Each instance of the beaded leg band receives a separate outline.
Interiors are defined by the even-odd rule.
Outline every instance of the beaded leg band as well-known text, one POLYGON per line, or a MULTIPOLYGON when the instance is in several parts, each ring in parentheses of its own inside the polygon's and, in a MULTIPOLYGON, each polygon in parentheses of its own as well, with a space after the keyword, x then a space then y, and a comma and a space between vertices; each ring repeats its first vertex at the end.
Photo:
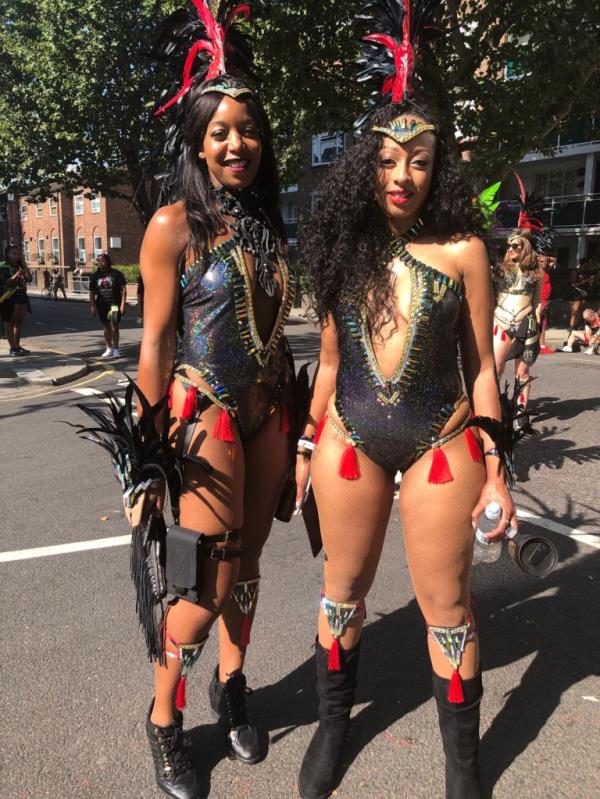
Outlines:
POLYGON ((240 640, 240 647, 245 648, 250 644, 250 634, 252 623, 252 613, 257 603, 259 588, 260 576, 250 580, 237 582, 232 593, 232 597, 237 604, 243 616, 240 640))
POLYGON ((356 603, 340 603, 332 601, 323 594, 320 603, 327 620, 330 632, 333 638, 332 645, 329 653, 328 666, 328 671, 341 671, 340 650, 340 639, 343 636, 347 626, 351 620, 360 610, 364 609, 365 605, 363 601, 356 603))
POLYGON ((467 643, 475 639, 477 634, 472 617, 469 617, 465 624, 454 627, 441 627, 428 625, 428 633, 439 645, 443 653, 450 662, 454 670, 450 681, 447 698, 450 703, 461 704, 465 701, 461 677, 459 673, 462 657, 467 643))
POLYGON ((179 661, 182 667, 182 671, 177 688, 176 697, 176 708, 183 711, 187 703, 186 690, 187 677, 200 656, 208 638, 208 635, 200 643, 185 644, 181 644, 174 639, 166 630, 165 632, 165 656, 179 661), (166 648, 168 643, 175 647, 175 651, 171 651, 166 648))

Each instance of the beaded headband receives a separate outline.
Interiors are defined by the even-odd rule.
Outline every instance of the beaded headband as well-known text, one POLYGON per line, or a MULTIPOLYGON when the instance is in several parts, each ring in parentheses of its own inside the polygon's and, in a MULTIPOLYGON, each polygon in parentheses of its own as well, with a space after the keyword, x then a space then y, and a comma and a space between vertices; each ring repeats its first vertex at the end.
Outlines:
POLYGON ((415 138, 422 133, 428 131, 433 131, 435 134, 435 125, 414 120, 409 121, 406 116, 400 116, 383 126, 373 126, 370 131, 381 133, 391 138, 399 144, 403 144, 415 138))

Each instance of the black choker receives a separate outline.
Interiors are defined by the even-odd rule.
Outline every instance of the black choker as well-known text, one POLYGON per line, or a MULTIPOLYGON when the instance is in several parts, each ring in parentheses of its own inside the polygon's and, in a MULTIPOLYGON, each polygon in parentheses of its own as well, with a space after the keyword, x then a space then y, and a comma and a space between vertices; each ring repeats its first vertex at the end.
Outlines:
MULTIPOLYGON (((269 297, 274 296, 276 285, 274 277, 276 272, 274 264, 276 249, 276 238, 269 225, 256 218, 255 214, 245 209, 238 198, 229 193, 225 188, 213 188, 213 193, 218 205, 218 209, 225 223, 232 232, 233 238, 242 248, 253 256, 258 282, 269 297)), ((256 213, 262 213, 253 194, 248 197, 248 205, 256 205, 256 213)))

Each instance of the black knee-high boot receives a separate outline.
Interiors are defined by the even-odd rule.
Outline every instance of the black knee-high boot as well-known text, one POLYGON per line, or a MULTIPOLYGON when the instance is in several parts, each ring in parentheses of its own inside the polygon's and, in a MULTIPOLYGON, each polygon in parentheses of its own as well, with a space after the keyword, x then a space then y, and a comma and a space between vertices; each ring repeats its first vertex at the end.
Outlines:
POLYGON ((479 753, 479 736, 480 704, 483 692, 481 673, 472 679, 463 679, 462 683, 465 702, 458 704, 449 702, 447 698, 450 681, 442 678, 433 672, 433 690, 438 710, 439 722, 446 759, 446 799, 481 799, 481 792, 478 757, 479 753))
POLYGON ((350 725, 350 714, 355 698, 360 648, 360 643, 351 650, 340 650, 341 671, 332 671, 328 670, 329 651, 323 648, 317 640, 315 656, 317 679, 316 688, 319 699, 319 724, 304 757, 299 776, 299 791, 302 799, 327 799, 337 786, 344 747, 348 737, 350 725))

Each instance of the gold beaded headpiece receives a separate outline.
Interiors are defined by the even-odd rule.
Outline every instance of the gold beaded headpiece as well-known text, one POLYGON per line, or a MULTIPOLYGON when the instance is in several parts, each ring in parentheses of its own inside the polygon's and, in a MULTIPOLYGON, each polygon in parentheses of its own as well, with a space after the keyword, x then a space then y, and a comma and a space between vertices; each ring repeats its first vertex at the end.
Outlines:
POLYGON ((383 126, 373 126, 370 131, 381 133, 391 138, 399 144, 403 144, 415 138, 422 133, 426 131, 431 131, 435 133, 435 125, 414 120, 409 121, 406 116, 400 116, 383 126))

